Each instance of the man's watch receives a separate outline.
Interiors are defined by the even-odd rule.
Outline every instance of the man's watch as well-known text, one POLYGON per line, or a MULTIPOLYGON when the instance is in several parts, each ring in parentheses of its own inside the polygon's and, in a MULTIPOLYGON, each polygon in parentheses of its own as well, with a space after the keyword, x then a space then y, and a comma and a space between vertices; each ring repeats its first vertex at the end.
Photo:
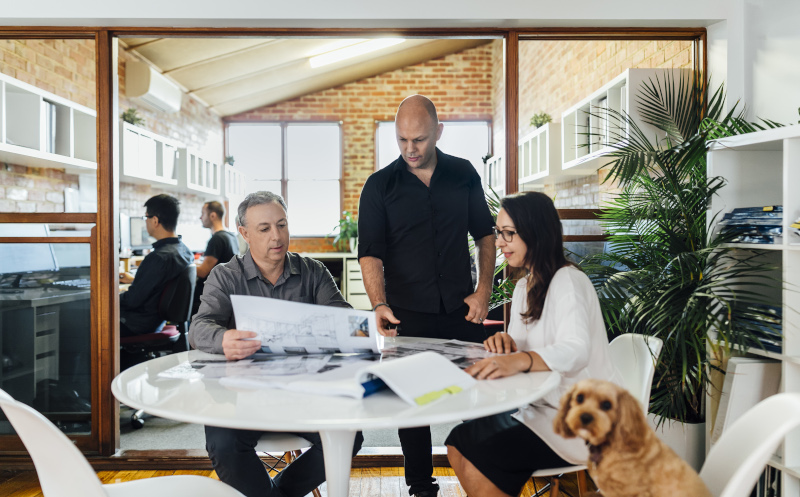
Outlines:
POLYGON ((381 302, 377 304, 372 308, 373 313, 378 307, 383 306, 390 307, 388 303, 382 302, 381 302))

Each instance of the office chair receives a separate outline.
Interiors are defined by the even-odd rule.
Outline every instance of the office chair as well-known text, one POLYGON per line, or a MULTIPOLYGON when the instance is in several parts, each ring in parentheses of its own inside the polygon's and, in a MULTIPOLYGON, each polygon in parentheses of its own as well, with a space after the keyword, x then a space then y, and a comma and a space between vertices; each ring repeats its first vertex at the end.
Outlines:
MULTIPOLYGON (((120 340, 123 351, 128 355, 129 359, 124 362, 123 369, 148 359, 153 358, 163 353, 170 353, 188 351, 189 347, 187 336, 193 301, 196 278, 196 268, 195 264, 190 264, 177 276, 165 284, 159 301, 158 314, 160 319, 175 325, 165 325, 162 330, 158 330, 147 334, 125 337, 120 340)), ((142 428, 144 412, 140 410, 131 415, 131 424, 134 429, 142 428)))
POLYGON ((222 482, 208 477, 182 475, 158 477, 113 484, 102 484, 92 468, 70 439, 41 414, 29 406, 17 401, 0 389, 0 407, 21 439, 32 458, 37 472, 43 495, 47 497, 129 497, 133 496, 164 497, 178 495, 188 495, 194 497, 244 497, 240 493, 222 482))
MULTIPOLYGON (((638 334, 628 333, 617 336, 609 345, 610 358, 623 380, 623 385, 633 396, 639 400, 645 413, 647 412, 656 363, 664 342, 659 338, 638 334)), ((560 489, 560 479, 564 474, 576 472, 578 477, 578 484, 580 496, 587 492, 586 481, 586 465, 544 469, 533 473, 532 478, 550 478, 550 482, 541 489, 536 490, 534 497, 543 496, 549 489, 551 497, 558 497, 560 489)))

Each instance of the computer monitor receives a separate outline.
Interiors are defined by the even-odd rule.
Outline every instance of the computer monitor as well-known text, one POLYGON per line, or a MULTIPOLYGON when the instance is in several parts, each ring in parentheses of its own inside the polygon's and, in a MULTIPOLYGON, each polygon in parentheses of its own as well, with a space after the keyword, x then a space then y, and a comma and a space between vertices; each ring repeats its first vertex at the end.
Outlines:
MULTIPOLYGON (((90 265, 90 245, 87 243, 55 243, 51 244, 55 259, 59 270, 66 268, 88 268, 90 265)), ((61 231, 50 231, 50 236, 67 237, 91 237, 91 230, 63 230, 61 231)))
POLYGON ((177 234, 181 236, 182 242, 193 252, 204 252, 210 239, 212 234, 210 229, 204 228, 201 224, 195 225, 178 225, 177 234))
MULTIPOLYGON (((15 243, 13 244, 0 244, 0 251, 4 254, 0 259, 0 274, 12 274, 29 273, 58 270, 58 266, 54 255, 52 246, 48 243, 15 243)), ((8 223, 10 224, 0 224, 0 237, 48 237, 48 231, 47 224, 8 223)))
POLYGON ((120 253, 129 252, 131 249, 130 222, 130 217, 124 213, 120 213, 119 216, 119 227, 118 225, 120 239, 119 250, 120 253))
POLYGON ((149 249, 156 240, 148 234, 146 227, 145 219, 141 217, 130 217, 130 242, 132 250, 138 250, 149 249))

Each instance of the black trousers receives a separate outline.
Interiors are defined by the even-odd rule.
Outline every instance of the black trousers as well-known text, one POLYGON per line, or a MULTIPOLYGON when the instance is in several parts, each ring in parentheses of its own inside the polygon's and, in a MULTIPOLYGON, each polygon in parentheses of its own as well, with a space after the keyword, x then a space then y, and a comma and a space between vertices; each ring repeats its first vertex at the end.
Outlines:
MULTIPOLYGON (((483 325, 469 322, 465 318, 469 307, 465 305, 451 313, 446 313, 442 307, 438 314, 424 313, 406 310, 392 306, 393 313, 401 322, 398 328, 399 336, 453 339, 481 343, 487 338, 483 325)), ((438 490, 438 486, 433 478, 432 445, 430 427, 417 427, 397 430, 404 456, 405 478, 411 496, 424 491, 438 490)))
MULTIPOLYGON (((326 480, 321 440, 318 433, 292 433, 306 439, 312 446, 291 464, 283 469, 274 479, 269 476, 265 467, 257 455, 255 448, 259 438, 266 432, 205 426, 206 448, 215 470, 221 481, 233 487, 247 497, 304 497, 326 480)), ((356 455, 364 440, 362 433, 357 432, 352 454, 356 455)))

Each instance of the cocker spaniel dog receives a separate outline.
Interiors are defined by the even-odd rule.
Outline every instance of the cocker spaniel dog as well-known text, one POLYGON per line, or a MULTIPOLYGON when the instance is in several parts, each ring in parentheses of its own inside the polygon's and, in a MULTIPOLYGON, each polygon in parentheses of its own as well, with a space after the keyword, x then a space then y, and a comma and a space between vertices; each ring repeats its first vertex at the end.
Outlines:
POLYGON ((640 403, 625 389, 606 381, 587 379, 577 383, 562 397, 560 408, 554 422, 554 432, 566 438, 579 437, 588 441, 590 453, 587 465, 591 476, 604 497, 711 497, 710 493, 696 472, 672 450, 659 439, 648 424, 640 403))

